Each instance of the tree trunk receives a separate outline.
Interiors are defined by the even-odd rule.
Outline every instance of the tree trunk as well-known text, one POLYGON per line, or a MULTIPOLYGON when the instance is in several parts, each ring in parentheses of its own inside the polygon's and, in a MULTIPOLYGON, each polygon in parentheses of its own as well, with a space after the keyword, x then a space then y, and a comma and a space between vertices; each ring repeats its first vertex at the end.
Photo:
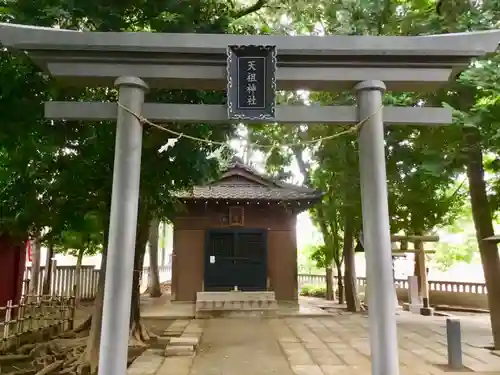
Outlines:
POLYGON ((75 269, 75 306, 79 307, 80 301, 81 278, 81 270, 83 258, 85 252, 85 248, 81 248, 78 253, 76 266, 75 269))
POLYGON ((468 156, 467 170, 473 219, 476 231, 477 240, 483 267, 485 281, 488 292, 488 299, 491 323, 495 349, 500 351, 500 297, 500 259, 496 243, 482 240, 494 235, 491 212, 486 190, 486 183, 484 178, 483 159, 480 134, 475 128, 466 132, 465 140, 468 156))
POLYGON ((357 291, 357 282, 355 268, 354 236, 354 219, 348 214, 345 219, 343 249, 345 269, 344 278, 346 303, 347 305, 347 311, 354 312, 361 311, 362 309, 361 303, 357 291))
POLYGON ((51 287, 52 273, 54 272, 52 259, 54 255, 54 246, 52 242, 53 241, 50 241, 46 256, 45 268, 45 272, 42 289, 42 294, 45 295, 50 295, 51 291, 51 287))
POLYGON ((328 300, 334 300, 333 285, 333 274, 331 265, 330 265, 325 268, 326 287, 326 293, 325 298, 328 300))
POLYGON ((136 240, 136 244, 134 260, 134 274, 132 282, 132 294, 130 318, 131 339, 134 341, 134 344, 143 345, 145 341, 149 341, 150 334, 141 323, 140 310, 140 279, 143 266, 145 253, 149 235, 150 223, 149 219, 139 223, 138 223, 136 240))
POLYGON ((339 263, 336 263, 337 272, 338 288, 338 303, 340 304, 344 304, 345 302, 345 291, 343 275, 342 267, 342 263, 338 262, 339 263))
POLYGON ((98 287, 94 302, 94 307, 91 320, 91 327, 84 355, 84 360, 90 367, 90 374, 96 374, 98 365, 99 358, 100 336, 102 324, 103 299, 104 295, 105 277, 105 273, 107 262, 107 254, 108 232, 105 232, 104 246, 99 274, 99 278, 98 287))
POLYGON ((162 295, 160 284, 159 272, 158 257, 158 253, 159 221, 154 218, 151 222, 149 234, 149 245, 150 267, 151 283, 150 281, 149 290, 150 296, 156 298, 162 295))
MULTIPOLYGON (((102 324, 103 299, 104 295, 105 277, 105 273, 107 262, 107 246, 109 233, 107 229, 104 238, 104 250, 102 256, 98 288, 94 303, 93 313, 91 319, 91 326, 86 348, 83 357, 85 365, 90 366, 90 374, 97 374, 99 358, 100 335, 102 324)), ((140 272, 142 269, 145 251, 148 235, 148 220, 145 225, 138 225, 134 263, 134 275, 132 281, 133 285, 131 305, 131 330, 141 333, 143 337, 149 334, 140 323, 140 294, 139 290, 140 272)))
POLYGON ((166 261, 167 241, 167 224, 168 223, 164 222, 162 224, 162 230, 161 241, 162 245, 161 252, 161 266, 164 267, 166 266, 166 261))
POLYGON ((83 366, 88 366, 91 375, 97 374, 99 358, 100 340, 100 335, 102 324, 103 301, 105 282, 105 274, 107 263, 109 232, 109 216, 107 216, 105 221, 103 224, 104 229, 103 244, 103 251, 101 259, 101 263, 99 273, 98 287, 94 301, 94 306, 92 314, 76 331, 84 331, 87 326, 90 326, 90 329, 86 347, 82 357, 83 366))
POLYGON ((29 286, 29 295, 34 296, 39 295, 40 270, 41 262, 41 249, 40 234, 37 234, 33 242, 32 251, 32 255, 31 274, 29 286))
MULTIPOLYGON (((333 255, 333 260, 328 256, 326 256, 325 262, 330 264, 325 268, 326 293, 325 298, 328 300, 334 300, 334 291, 333 278, 332 265, 333 261, 336 261, 333 255)), ((329 230, 325 220, 323 211, 319 207, 317 210, 318 218, 318 222, 325 242, 325 246, 333 250, 336 245, 334 240, 332 238, 332 234, 329 230)))
POLYGON ((420 270, 420 262, 419 257, 418 257, 416 252, 414 252, 414 268, 413 275, 416 276, 417 276, 418 290, 419 295, 420 295, 422 287, 422 281, 420 275, 419 268, 420 270))

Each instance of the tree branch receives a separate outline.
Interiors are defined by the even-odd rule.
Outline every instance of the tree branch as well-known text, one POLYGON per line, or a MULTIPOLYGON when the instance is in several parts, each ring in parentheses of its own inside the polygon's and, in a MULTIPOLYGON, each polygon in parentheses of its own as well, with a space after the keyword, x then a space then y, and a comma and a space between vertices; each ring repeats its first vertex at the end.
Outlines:
POLYGON ((246 8, 242 9, 238 11, 233 14, 233 19, 235 20, 243 17, 252 13, 254 13, 258 11, 267 5, 267 0, 257 0, 254 4, 246 8))
POLYGON ((441 12, 442 4, 442 0, 438 0, 436 3, 436 12, 440 17, 442 14, 442 10, 441 12))
POLYGON ((304 180, 303 185, 310 187, 311 183, 311 176, 306 163, 304 160, 302 155, 303 149, 302 149, 298 147, 292 147, 292 150, 299 168, 300 173, 303 175, 304 180))

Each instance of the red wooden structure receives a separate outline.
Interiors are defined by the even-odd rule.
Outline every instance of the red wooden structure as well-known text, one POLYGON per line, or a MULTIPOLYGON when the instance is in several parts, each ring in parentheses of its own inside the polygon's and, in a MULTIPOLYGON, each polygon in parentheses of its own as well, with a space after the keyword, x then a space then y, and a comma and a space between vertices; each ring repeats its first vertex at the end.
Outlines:
POLYGON ((13 304, 17 304, 21 297, 23 280, 26 258, 26 248, 24 242, 16 242, 10 237, 4 235, 0 237, 0 306, 5 306, 10 299, 13 304))

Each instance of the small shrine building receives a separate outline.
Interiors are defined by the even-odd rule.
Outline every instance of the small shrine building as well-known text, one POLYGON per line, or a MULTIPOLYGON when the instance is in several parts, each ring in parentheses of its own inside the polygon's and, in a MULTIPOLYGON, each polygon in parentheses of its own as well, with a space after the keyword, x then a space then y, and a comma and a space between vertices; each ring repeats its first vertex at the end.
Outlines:
POLYGON ((298 297, 296 225, 298 214, 308 209, 321 200, 322 193, 310 188, 284 183, 263 175, 244 163, 239 159, 233 159, 219 179, 210 183, 179 195, 185 207, 173 220, 172 296, 174 301, 195 301, 197 292, 238 291, 273 291, 277 301, 296 301, 298 297))

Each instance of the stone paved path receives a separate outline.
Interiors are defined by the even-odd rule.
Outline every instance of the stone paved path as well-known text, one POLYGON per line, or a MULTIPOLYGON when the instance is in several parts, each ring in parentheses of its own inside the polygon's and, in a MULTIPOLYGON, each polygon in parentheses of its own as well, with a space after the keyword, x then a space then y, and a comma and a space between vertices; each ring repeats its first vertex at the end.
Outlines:
POLYGON ((200 347, 192 365, 190 375, 293 375, 287 361, 282 352, 271 327, 274 321, 270 319, 248 318, 239 319, 234 318, 226 319, 211 319, 206 322, 200 347))
MULTIPOLYGON (((367 375, 371 374, 368 320, 366 316, 358 314, 341 314, 334 317, 322 318, 300 318, 263 319, 249 318, 214 319, 207 321, 200 350, 194 359, 189 375, 267 375, 271 374, 286 375, 367 375)), ((431 318, 403 313, 398 318, 399 351, 401 375, 449 375, 454 374, 440 366, 447 364, 445 325, 445 318, 431 318)), ((464 323, 463 361, 470 369, 469 374, 477 373, 500 375, 500 357, 494 356, 487 350, 478 347, 466 341, 470 339, 489 341, 488 330, 476 332, 468 325, 464 323)))
MULTIPOLYGON (((362 374, 370 374, 370 351, 368 333, 368 319, 360 315, 347 315, 340 315, 333 319, 287 319, 273 322, 277 337, 294 371, 298 375, 306 374, 311 375, 332 375, 347 372, 351 375, 362 374)), ((398 331, 400 366, 401 374, 432 375, 450 374, 449 370, 444 372, 440 366, 447 363, 447 354, 445 334, 445 329, 436 324, 411 315, 405 315, 399 318, 398 331)), ((487 350, 475 347, 463 342, 463 362, 474 372, 487 372, 500 374, 500 358, 493 355, 487 350)), ((445 322, 442 318, 439 322, 445 322)))
MULTIPOLYGON (((371 375, 368 318, 362 314, 341 313, 327 317, 297 317, 268 319, 250 318, 231 318, 209 319, 205 321, 202 340, 195 357, 163 357, 163 352, 157 355, 153 349, 150 354, 160 356, 158 361, 148 366, 140 366, 142 375, 334 375, 371 375)), ((401 313, 398 317, 400 375, 464 375, 464 372, 454 373, 443 367, 447 362, 445 317, 424 317, 408 313, 401 313)), ((481 347, 491 342, 491 334, 487 321, 464 317, 462 325, 463 360, 471 375, 500 375, 500 358, 481 347)))

